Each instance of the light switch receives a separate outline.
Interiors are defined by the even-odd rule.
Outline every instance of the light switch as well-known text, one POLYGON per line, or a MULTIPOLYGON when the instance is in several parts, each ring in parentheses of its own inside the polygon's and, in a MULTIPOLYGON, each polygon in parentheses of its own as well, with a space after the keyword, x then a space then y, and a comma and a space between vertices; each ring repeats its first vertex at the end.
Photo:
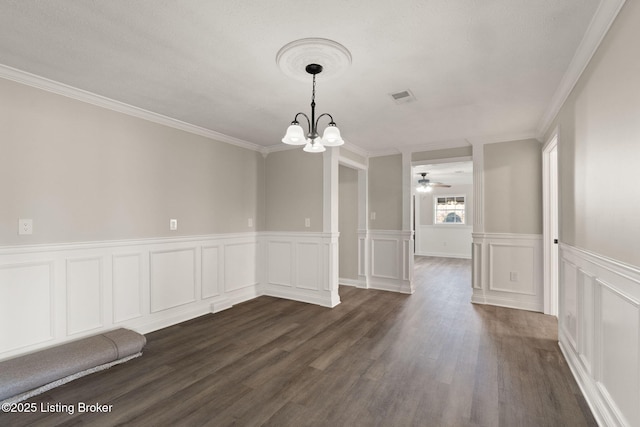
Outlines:
POLYGON ((177 230, 178 225, 177 220, 178 219, 170 219, 170 230, 174 231, 177 230))
POLYGON ((18 230, 18 234, 21 235, 29 235, 33 234, 33 223, 32 219, 19 219, 18 230))

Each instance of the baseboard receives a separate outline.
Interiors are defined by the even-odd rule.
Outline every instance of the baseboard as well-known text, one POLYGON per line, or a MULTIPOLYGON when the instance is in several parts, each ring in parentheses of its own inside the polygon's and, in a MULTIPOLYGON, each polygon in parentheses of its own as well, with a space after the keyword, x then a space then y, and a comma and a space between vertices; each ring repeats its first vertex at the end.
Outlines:
POLYGON ((355 279, 339 278, 339 285, 345 286, 349 286, 359 288, 367 288, 366 284, 367 283, 361 280, 357 279, 355 279))
POLYGON ((265 289, 264 295, 317 305, 330 308, 337 306, 340 302, 339 298, 334 298, 329 291, 324 292, 320 292, 313 290, 306 291, 301 289, 287 288, 277 288, 273 286, 267 286, 265 289))
POLYGON ((483 295, 480 290, 475 290, 475 288, 470 302, 475 304, 490 305, 515 309, 538 312, 542 312, 543 306, 539 301, 528 301, 515 298, 511 298, 503 296, 489 295, 483 295))
POLYGON ((472 258, 470 254, 456 254, 441 252, 422 252, 420 253, 415 253, 416 256, 433 257, 445 258, 466 259, 470 259, 472 258))

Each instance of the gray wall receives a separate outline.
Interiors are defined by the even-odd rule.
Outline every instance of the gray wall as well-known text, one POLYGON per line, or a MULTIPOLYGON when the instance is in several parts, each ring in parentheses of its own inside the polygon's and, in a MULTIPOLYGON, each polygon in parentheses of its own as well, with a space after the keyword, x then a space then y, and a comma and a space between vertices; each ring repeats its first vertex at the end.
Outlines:
POLYGON ((637 188, 640 170, 640 57, 637 53, 640 36, 640 2, 627 1, 605 38, 561 110, 547 137, 557 127, 558 133, 560 233, 561 242, 587 250, 640 267, 640 194, 637 188))
POLYGON ((2 204, 0 211, 0 245, 11 245, 109 240, 250 231, 264 229, 263 192, 264 160, 259 153, 136 118, 48 92, 6 80, 0 79, 0 188, 2 204), (33 218, 34 235, 17 236, 17 218, 33 218), (169 231, 169 218, 178 218, 178 231, 169 231), (248 217, 253 219, 254 227, 248 228, 248 217))
POLYGON ((339 278, 358 279, 358 237, 357 233, 358 227, 358 171, 349 167, 339 166, 339 230, 340 234, 339 241, 339 278))
POLYGON ((505 142, 484 145, 484 198, 485 232, 497 233, 542 234, 542 163, 541 144, 536 140, 528 140, 505 142))
POLYGON ((306 232, 323 230, 323 154, 307 153, 300 148, 271 153, 267 156, 265 168, 266 202, 266 231, 295 231, 306 232), (309 218, 311 227, 305 227, 305 218, 309 218))
POLYGON ((402 230, 402 155, 393 155, 369 158, 368 180, 369 188, 369 228, 377 230, 402 230), (376 219, 371 219, 371 212, 376 212, 376 219))

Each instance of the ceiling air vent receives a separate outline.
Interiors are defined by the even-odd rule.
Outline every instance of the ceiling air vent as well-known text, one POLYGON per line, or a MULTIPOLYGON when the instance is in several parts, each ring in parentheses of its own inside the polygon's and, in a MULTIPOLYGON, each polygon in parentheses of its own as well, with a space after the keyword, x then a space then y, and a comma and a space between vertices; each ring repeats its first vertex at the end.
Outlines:
POLYGON ((415 101, 416 99, 412 93, 408 90, 404 90, 399 92, 390 94, 390 95, 394 101, 398 104, 406 103, 415 101))

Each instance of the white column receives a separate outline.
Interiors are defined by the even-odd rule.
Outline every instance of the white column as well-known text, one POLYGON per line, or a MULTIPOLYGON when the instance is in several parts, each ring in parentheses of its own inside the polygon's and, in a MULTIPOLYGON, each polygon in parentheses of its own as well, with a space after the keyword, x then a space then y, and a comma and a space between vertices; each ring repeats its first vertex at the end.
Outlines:
POLYGON ((485 256, 486 256, 486 245, 484 237, 484 144, 480 142, 473 142, 473 182, 474 204, 472 250, 472 285, 473 289, 472 302, 485 303, 485 286, 487 282, 486 276, 487 272, 485 256))
POLYGON ((323 228, 325 244, 328 249, 326 255, 327 280, 326 287, 330 292, 331 306, 337 305, 340 301, 338 292, 339 284, 339 245, 338 241, 339 235, 339 170, 339 149, 328 148, 323 154, 323 228))
POLYGON ((413 278, 414 260, 414 246, 413 242, 414 238, 413 221, 413 199, 412 176, 412 156, 410 151, 404 150, 402 153, 402 198, 403 202, 402 221, 403 240, 402 257, 402 266, 404 271, 403 278, 408 281, 410 292, 414 292, 413 278))
POLYGON ((370 260, 368 222, 368 174, 366 169, 364 170, 358 170, 358 280, 364 288, 369 288, 370 273, 369 264, 370 260))
POLYGON ((472 155, 473 157, 473 181, 474 203, 474 210, 473 233, 484 233, 484 184, 483 180, 484 174, 484 145, 481 143, 474 143, 472 155))

